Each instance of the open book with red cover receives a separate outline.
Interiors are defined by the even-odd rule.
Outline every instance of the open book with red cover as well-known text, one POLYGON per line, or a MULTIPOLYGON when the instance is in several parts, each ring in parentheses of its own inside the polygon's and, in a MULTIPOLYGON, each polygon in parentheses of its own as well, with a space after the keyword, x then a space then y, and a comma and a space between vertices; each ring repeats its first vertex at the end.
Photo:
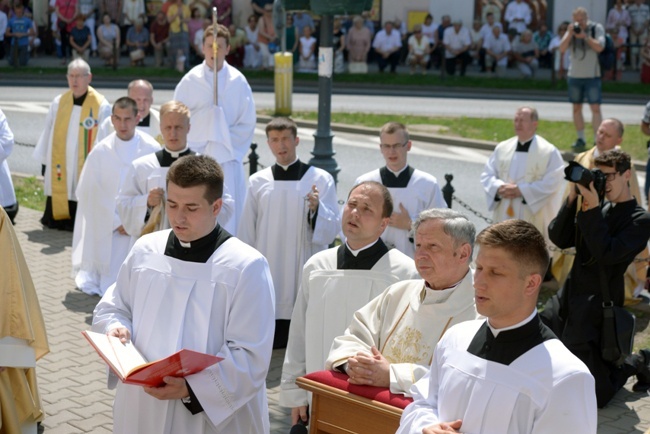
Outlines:
POLYGON ((220 362, 223 358, 186 349, 181 350, 165 358, 151 362, 147 362, 130 341, 125 344, 116 337, 90 331, 81 331, 84 336, 123 383, 154 387, 165 385, 163 380, 164 376, 184 377, 201 371, 208 367, 220 362))

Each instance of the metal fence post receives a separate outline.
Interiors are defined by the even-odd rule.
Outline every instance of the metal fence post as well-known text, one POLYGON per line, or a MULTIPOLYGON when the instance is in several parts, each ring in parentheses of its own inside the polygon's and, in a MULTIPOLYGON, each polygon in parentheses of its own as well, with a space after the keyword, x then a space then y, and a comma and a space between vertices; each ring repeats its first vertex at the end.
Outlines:
POLYGON ((249 155, 249 176, 251 176, 258 171, 258 163, 259 157, 255 150, 256 150, 257 146, 259 146, 255 143, 251 143, 250 147, 251 151, 249 155))
POLYGON ((455 190, 453 186, 452 187, 451 182, 453 179, 453 174, 445 174, 445 178, 446 182, 445 186, 442 189, 443 197, 447 204, 451 210, 452 206, 453 194, 455 190))

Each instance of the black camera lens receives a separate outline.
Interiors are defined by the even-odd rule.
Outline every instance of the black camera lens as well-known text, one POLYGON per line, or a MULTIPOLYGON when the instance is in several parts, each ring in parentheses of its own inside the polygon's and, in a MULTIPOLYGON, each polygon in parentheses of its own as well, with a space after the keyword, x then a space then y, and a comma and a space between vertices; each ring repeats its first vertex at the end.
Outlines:
POLYGON ((582 30, 580 24, 576 22, 576 23, 573 24, 573 32, 576 34, 580 34, 582 30))

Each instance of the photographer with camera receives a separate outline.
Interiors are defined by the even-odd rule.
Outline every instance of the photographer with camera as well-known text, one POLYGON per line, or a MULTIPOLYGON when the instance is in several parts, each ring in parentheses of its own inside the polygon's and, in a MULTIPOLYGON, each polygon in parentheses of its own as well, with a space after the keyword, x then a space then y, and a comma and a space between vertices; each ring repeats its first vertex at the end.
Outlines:
MULTIPOLYGON (((573 160, 588 169, 594 169, 594 159, 603 153, 623 145, 624 126, 620 120, 615 118, 609 118, 603 120, 598 128, 594 147, 576 156, 573 160)), ((646 279, 646 267, 644 262, 634 262, 628 268, 625 274, 625 305, 637 304, 641 300, 636 296, 642 289, 646 279)), ((552 272, 559 285, 562 286, 573 264, 574 256, 557 251, 553 258, 552 272)), ((636 172, 633 165, 630 169, 631 173, 629 184, 631 193, 638 203, 642 201, 636 172)), ((646 249, 638 255, 643 258, 648 256, 648 250, 646 249)), ((577 208, 581 208, 581 197, 578 198, 577 208)), ((564 197, 568 195, 569 190, 568 185, 564 197)))
POLYGON ((544 321, 552 327, 565 346, 586 364, 595 379, 598 408, 602 408, 625 383, 630 376, 636 375, 638 380, 632 389, 636 391, 650 390, 650 350, 642 350, 637 354, 629 354, 622 364, 617 365, 604 360, 601 350, 603 315, 603 292, 606 291, 615 306, 622 306, 624 299, 624 272, 636 255, 644 249, 650 236, 650 215, 639 206, 630 191, 631 161, 630 155, 616 148, 603 153, 595 158, 595 169, 589 170, 574 162, 566 169, 567 179, 571 181, 569 194, 558 214, 549 226, 550 240, 562 249, 576 247, 576 255, 569 277, 559 293, 559 311, 553 311, 547 307, 542 314, 544 321), (578 194, 583 198, 581 207, 578 211, 578 194))
POLYGON ((578 6, 573 12, 573 24, 569 26, 560 43, 560 50, 563 55, 569 49, 571 61, 568 72, 568 84, 569 100, 573 105, 573 119, 578 137, 572 147, 573 152, 583 152, 586 148, 586 140, 584 130, 584 120, 582 112, 582 105, 586 98, 592 113, 592 127, 595 135, 597 129, 601 122, 602 117, 600 107, 602 98, 601 91, 601 73, 598 54, 605 48, 605 33, 602 25, 588 20, 588 15, 586 9, 578 6))

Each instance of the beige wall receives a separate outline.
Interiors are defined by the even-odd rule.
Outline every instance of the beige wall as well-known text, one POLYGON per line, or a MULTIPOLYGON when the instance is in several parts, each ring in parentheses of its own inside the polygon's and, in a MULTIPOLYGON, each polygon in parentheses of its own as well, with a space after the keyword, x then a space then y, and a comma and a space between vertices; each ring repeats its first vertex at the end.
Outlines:
POLYGON ((408 11, 413 10, 424 11, 429 10, 430 0, 384 0, 382 5, 381 14, 381 19, 382 23, 388 20, 393 20, 398 18, 404 21, 407 19, 408 11))

